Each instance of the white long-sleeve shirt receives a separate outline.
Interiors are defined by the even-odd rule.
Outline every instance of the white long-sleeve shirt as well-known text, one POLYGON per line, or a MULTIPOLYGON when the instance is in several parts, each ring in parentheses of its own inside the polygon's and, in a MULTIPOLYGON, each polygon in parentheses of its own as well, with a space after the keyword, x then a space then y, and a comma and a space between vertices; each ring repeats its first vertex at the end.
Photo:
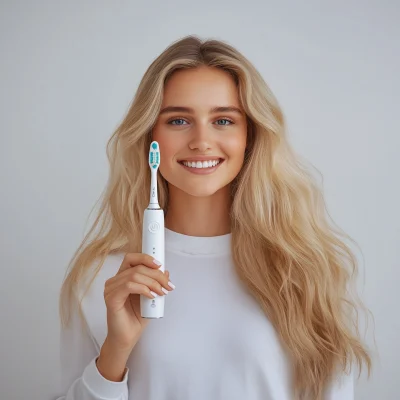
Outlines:
MULTIPOLYGON (((122 382, 110 382, 100 374, 95 363, 107 334, 106 308, 103 295, 105 281, 116 274, 124 257, 123 253, 108 256, 103 266, 82 303, 86 324, 82 323, 77 311, 73 313, 70 327, 61 331, 60 344, 61 376, 60 395, 57 400, 286 400, 292 400, 291 389, 291 367, 287 356, 279 343, 277 333, 256 301, 245 288, 235 273, 230 248, 231 234, 212 237, 193 237, 174 232, 165 228, 165 268, 170 271, 170 279, 177 287, 166 296, 164 318, 150 321, 130 355, 122 382)), ((352 375, 341 375, 327 391, 325 400, 354 400, 352 375)))

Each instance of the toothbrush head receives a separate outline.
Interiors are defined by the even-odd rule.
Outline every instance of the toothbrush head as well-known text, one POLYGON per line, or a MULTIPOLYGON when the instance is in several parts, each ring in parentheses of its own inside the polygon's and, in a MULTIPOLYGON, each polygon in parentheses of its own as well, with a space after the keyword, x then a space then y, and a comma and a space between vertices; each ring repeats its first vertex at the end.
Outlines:
POLYGON ((153 141, 150 145, 149 158, 149 165, 152 171, 153 170, 157 170, 160 164, 160 152, 159 145, 157 141, 153 141))

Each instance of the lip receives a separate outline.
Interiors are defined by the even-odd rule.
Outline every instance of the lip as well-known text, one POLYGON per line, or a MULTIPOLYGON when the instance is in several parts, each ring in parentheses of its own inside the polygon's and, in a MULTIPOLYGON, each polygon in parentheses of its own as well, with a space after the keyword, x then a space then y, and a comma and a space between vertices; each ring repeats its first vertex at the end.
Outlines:
MULTIPOLYGON (((225 159, 218 158, 221 160, 216 166, 208 168, 194 168, 185 166, 181 161, 178 162, 183 168, 190 172, 194 174, 201 175, 207 175, 212 173, 217 170, 220 165, 223 164, 224 160, 225 159)), ((207 159, 210 160, 210 159, 211 158, 207 159)))
POLYGON ((221 157, 213 156, 198 156, 194 157, 190 157, 177 160, 178 162, 187 161, 195 162, 200 161, 207 161, 212 160, 210 161, 219 160, 225 160, 221 157))

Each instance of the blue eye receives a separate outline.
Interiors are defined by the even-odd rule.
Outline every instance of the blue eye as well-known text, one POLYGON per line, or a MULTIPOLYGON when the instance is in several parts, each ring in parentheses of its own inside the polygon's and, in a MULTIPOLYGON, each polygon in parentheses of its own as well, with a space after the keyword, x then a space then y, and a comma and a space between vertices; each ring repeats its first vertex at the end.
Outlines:
MULTIPOLYGON (((222 124, 222 126, 226 125, 230 125, 233 124, 233 121, 232 121, 228 119, 220 119, 217 121, 226 121, 230 123, 228 124, 222 124)), ((219 123, 218 125, 220 125, 219 123)))
POLYGON ((181 124, 172 124, 172 122, 179 121, 185 121, 182 119, 175 119, 170 121, 169 120, 168 124, 175 125, 183 125, 181 124))
MULTIPOLYGON (((179 121, 185 121, 185 122, 187 121, 181 118, 177 118, 179 119, 174 119, 167 122, 169 124, 174 125, 181 126, 184 124, 179 123, 177 124, 172 122, 179 121)), ((229 122, 229 124, 225 123, 226 124, 218 124, 216 125, 223 126, 227 126, 235 123, 233 121, 229 119, 223 118, 224 119, 219 119, 216 121, 225 121, 229 122)))

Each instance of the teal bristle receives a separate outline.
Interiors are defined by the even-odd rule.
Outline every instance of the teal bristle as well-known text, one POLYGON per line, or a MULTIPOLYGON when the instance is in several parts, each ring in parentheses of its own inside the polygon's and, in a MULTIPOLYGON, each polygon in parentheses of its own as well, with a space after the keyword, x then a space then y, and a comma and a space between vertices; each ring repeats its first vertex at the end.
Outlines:
POLYGON ((159 165, 160 161, 160 158, 158 153, 152 152, 149 155, 149 162, 150 164, 154 164, 159 165))
POLYGON ((159 146, 158 146, 157 142, 153 142, 152 144, 151 142, 151 147, 149 155, 149 164, 150 164, 152 168, 156 169, 159 166, 160 162, 159 146))

